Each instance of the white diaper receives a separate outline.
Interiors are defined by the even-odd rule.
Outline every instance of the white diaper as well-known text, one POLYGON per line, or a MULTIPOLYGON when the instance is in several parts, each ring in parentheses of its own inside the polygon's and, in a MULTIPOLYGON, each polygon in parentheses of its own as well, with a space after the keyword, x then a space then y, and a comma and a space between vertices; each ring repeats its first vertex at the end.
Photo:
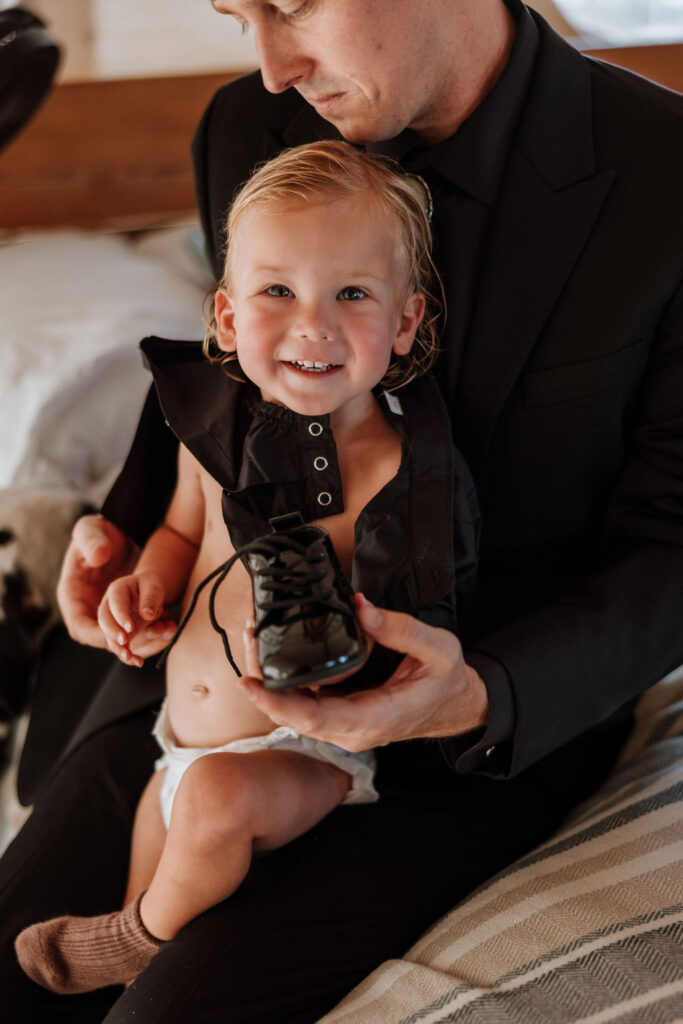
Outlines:
POLYGON ((194 761, 206 755, 219 752, 247 753, 264 749, 280 749, 298 752, 315 759, 335 765, 351 777, 351 786, 344 800, 343 804, 370 803, 378 800, 378 794, 373 783, 376 759, 373 751, 350 753, 332 744, 307 737, 288 727, 278 727, 266 735, 239 739, 214 748, 190 748, 177 746, 169 718, 165 700, 152 732, 164 753, 155 763, 155 771, 166 770, 160 796, 163 820, 168 828, 173 800, 183 774, 194 761))

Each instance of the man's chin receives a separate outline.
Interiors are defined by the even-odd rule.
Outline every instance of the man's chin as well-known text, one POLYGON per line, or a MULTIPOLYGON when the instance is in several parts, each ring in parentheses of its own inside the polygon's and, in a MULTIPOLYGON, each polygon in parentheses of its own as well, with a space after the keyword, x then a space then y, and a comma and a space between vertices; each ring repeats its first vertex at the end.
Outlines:
POLYGON ((346 141, 355 145, 363 145, 387 140, 401 133, 402 128, 398 126, 376 124, 363 119, 355 119, 351 117, 331 117, 325 118, 332 123, 346 141))
POLYGON ((351 98, 341 95, 341 102, 337 105, 332 102, 329 106, 312 104, 318 114, 334 126, 346 141, 353 144, 360 145, 387 140, 396 136, 402 131, 403 126, 395 123, 388 118, 383 119, 378 116, 373 116, 372 111, 366 110, 360 110, 355 112, 349 108, 351 98))

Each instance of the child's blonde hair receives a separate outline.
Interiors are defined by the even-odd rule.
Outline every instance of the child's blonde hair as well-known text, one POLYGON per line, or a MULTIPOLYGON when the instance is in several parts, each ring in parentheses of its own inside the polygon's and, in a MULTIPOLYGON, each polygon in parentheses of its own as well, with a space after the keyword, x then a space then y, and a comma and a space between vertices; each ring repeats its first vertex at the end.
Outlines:
POLYGON ((406 279, 406 297, 416 291, 425 297, 425 312, 410 352, 402 356, 392 355, 392 360, 381 383, 384 388, 393 389, 401 387, 430 368, 438 355, 437 322, 444 305, 433 293, 434 282, 443 297, 443 289, 431 256, 429 192, 420 179, 403 173, 395 162, 383 157, 368 154, 342 141, 322 141, 286 150, 258 168, 236 194, 227 216, 224 280, 206 296, 210 302, 204 346, 204 354, 213 361, 219 362, 230 376, 228 364, 237 358, 237 353, 219 350, 216 339, 215 294, 221 288, 230 286, 231 240, 243 215, 252 208, 268 209, 280 204, 296 205, 370 196, 376 200, 379 209, 395 224, 397 249, 402 252, 406 279))

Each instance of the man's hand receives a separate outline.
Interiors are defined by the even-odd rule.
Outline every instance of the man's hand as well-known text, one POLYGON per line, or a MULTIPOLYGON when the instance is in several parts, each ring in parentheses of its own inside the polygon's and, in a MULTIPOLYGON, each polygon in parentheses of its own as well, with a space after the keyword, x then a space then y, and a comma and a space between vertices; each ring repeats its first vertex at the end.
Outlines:
POLYGON ((358 752, 400 740, 457 735, 486 724, 488 717, 488 695, 483 679, 464 661, 461 644, 449 631, 426 625, 408 614, 379 610, 357 594, 357 609, 363 629, 374 641, 406 655, 397 669, 382 686, 341 697, 327 696, 323 687, 315 691, 299 689, 282 693, 269 693, 260 683, 255 641, 251 629, 245 633, 245 649, 249 676, 239 680, 240 685, 258 707, 277 724, 291 727, 306 735, 335 744, 351 752, 358 752))
POLYGON ((98 608, 109 584, 119 576, 130 571, 136 562, 139 552, 135 545, 116 527, 101 516, 89 515, 80 518, 75 525, 70 544, 65 555, 57 589, 57 598, 64 621, 70 636, 78 642, 102 648, 108 645, 97 621, 98 608))

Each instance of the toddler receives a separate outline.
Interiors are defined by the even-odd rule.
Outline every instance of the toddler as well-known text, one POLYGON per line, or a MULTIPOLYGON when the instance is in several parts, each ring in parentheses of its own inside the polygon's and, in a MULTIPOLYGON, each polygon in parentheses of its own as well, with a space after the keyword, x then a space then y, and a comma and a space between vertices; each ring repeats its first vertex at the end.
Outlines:
MULTIPOLYGON (((224 278, 215 293, 204 358, 197 343, 146 339, 142 345, 167 422, 180 439, 177 484, 164 522, 148 540, 133 574, 114 581, 104 597, 98 619, 111 645, 127 663, 136 662, 129 645, 153 623, 164 623, 176 603, 185 613, 200 583, 244 545, 289 519, 323 524, 351 584, 385 606, 426 614, 438 625, 454 625, 454 565, 464 579, 474 568, 473 498, 465 469, 450 443, 450 422, 432 379, 422 376, 435 359, 438 304, 430 293, 432 269, 425 187, 388 164, 339 141, 290 149, 259 169, 238 194, 229 213, 224 278)), ((239 559, 215 595, 213 616, 206 590, 200 592, 166 660, 166 697, 154 731, 163 753, 136 809, 125 909, 95 918, 61 917, 26 928, 15 944, 22 967, 37 983, 58 992, 77 992, 131 980, 186 923, 234 892, 248 873, 253 855, 274 850, 312 828, 340 804, 376 801, 373 753, 353 754, 275 725, 241 691, 235 666, 257 675, 253 635, 244 629, 253 614, 252 583, 239 559), (232 652, 230 664, 211 618, 219 619, 232 652)), ((375 661, 371 673, 375 685, 387 678, 375 661)))

